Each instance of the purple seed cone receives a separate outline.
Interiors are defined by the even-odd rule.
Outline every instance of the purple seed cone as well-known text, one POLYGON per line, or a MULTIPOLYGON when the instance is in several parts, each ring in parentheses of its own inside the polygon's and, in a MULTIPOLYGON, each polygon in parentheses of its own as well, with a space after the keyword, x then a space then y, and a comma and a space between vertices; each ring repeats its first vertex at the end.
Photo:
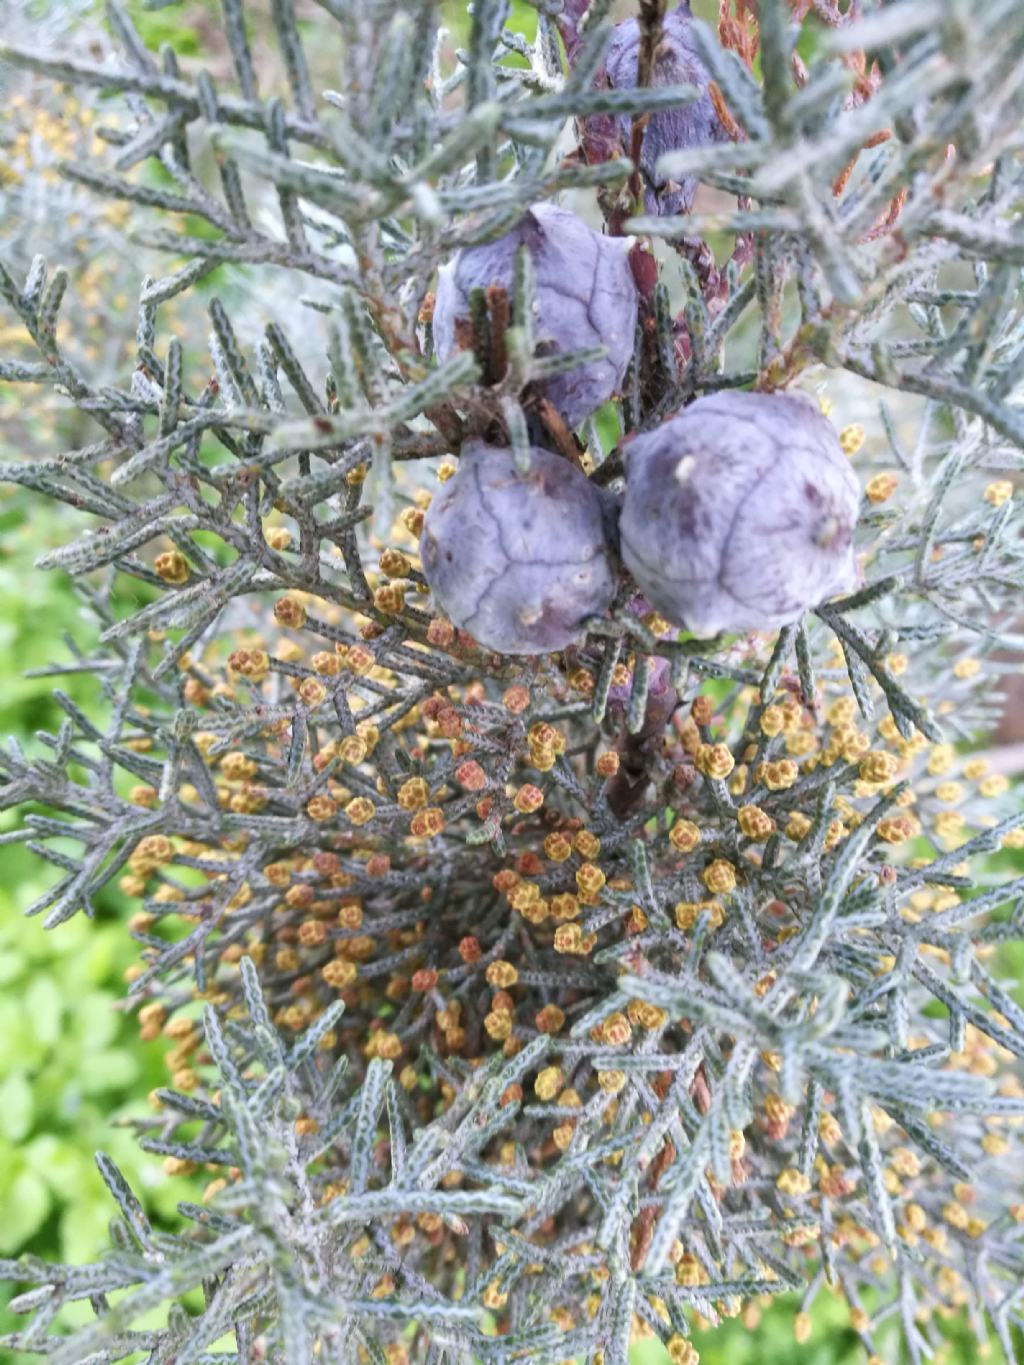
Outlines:
MULTIPOLYGON (((668 181, 656 171, 659 159, 669 152, 729 140, 707 92, 711 76, 700 55, 693 29, 689 5, 685 2, 664 17, 662 38, 655 51, 650 86, 690 85, 700 93, 695 101, 651 114, 643 138, 640 169, 645 185, 645 208, 648 213, 668 216, 691 211, 698 182, 694 176, 668 181)), ((639 19, 633 17, 616 25, 604 67, 609 82, 614 88, 629 89, 636 87, 641 33, 639 19)), ((619 119, 620 138, 627 156, 631 150, 632 118, 624 116, 619 119)))
POLYGON ((614 594, 616 575, 607 541, 601 499, 597 489, 568 460, 541 448, 532 448, 529 473, 517 471, 511 450, 470 441, 463 448, 457 472, 435 496, 426 515, 421 540, 422 567, 438 607, 488 649, 505 654, 539 654, 561 649, 580 637, 585 617, 603 612, 614 594))
POLYGON ((536 280, 534 329, 538 343, 549 353, 572 351, 599 345, 606 347, 607 356, 545 381, 545 393, 572 429, 610 398, 621 385, 633 348, 637 314, 636 289, 628 260, 630 239, 606 237, 592 230, 575 213, 548 203, 534 204, 517 227, 494 242, 461 250, 439 273, 433 317, 434 341, 437 357, 444 362, 457 349, 457 323, 469 320, 471 290, 497 285, 511 292, 517 251, 524 244, 532 255, 536 280))
POLYGON ((627 483, 620 525, 622 557, 641 590, 665 617, 701 635, 773 629, 797 620, 804 611, 860 585, 854 542, 861 489, 831 425, 811 399, 795 395, 725 392, 705 397, 626 446, 627 483))

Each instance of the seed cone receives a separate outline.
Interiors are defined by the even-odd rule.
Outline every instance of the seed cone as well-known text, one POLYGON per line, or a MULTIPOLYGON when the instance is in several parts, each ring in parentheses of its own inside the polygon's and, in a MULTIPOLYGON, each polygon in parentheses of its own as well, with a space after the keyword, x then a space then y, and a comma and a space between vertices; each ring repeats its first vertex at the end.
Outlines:
POLYGON ((488 648, 504 654, 537 654, 563 648, 579 637, 585 617, 602 612, 612 599, 615 583, 600 494, 584 475, 563 458, 541 448, 532 448, 529 471, 519 472, 511 450, 474 442, 464 445, 457 473, 435 497, 426 515, 421 541, 422 564, 437 605, 459 626, 488 648))
POLYGON ((564 353, 594 346, 605 346, 607 355, 544 381, 544 393, 573 428, 610 398, 622 383, 633 349, 637 312, 636 289, 628 260, 631 239, 606 237, 592 230, 576 214, 547 202, 533 205, 517 227, 494 242, 460 251, 439 273, 433 317, 435 351, 444 362, 459 346, 459 333, 469 324, 471 291, 499 286, 511 292, 517 251, 525 244, 532 257, 535 272, 534 329, 540 349, 547 353, 564 353))
POLYGON ((620 528, 623 559, 649 601, 672 621, 700 634, 774 629, 798 619, 805 610, 857 586, 860 580, 853 545, 861 491, 832 426, 810 400, 793 395, 734 392, 706 396, 626 446, 627 484, 620 528))

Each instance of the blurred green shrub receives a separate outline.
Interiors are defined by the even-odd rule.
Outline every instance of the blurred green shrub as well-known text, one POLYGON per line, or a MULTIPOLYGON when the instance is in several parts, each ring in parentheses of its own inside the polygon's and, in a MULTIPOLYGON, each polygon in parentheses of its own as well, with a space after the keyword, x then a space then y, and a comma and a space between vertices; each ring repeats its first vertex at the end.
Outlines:
POLYGON ((162 1081, 159 1048, 139 1045, 132 1022, 118 1012, 119 980, 135 953, 119 924, 71 923, 63 933, 46 934, 39 921, 21 916, 22 904, 44 889, 37 862, 24 849, 4 850, 4 884, 0 891, 0 1176, 0 1254, 9 1255, 25 1250, 56 1251, 62 1259, 77 1260, 93 1255, 106 1238, 110 1213, 108 1194, 93 1164, 93 1150, 104 1145, 147 1192, 156 1217, 172 1217, 180 1189, 166 1186, 158 1159, 141 1154, 128 1129, 117 1125, 147 1090, 162 1081))

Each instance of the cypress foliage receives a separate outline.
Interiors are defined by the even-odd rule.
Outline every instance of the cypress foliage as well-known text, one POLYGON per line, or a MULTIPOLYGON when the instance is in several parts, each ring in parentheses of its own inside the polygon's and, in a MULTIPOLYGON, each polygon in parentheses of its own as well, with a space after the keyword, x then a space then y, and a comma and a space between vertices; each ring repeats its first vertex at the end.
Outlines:
MULTIPOLYGON (((103 202, 128 205, 135 242, 165 254, 166 273, 145 279, 131 372, 109 384, 62 324, 68 275, 41 255, 25 274, 0 267, 5 322, 19 321, 34 351, 0 359, 0 381, 51 388, 82 416, 75 447, 2 465, 2 477, 92 515, 93 528, 39 562, 70 576, 100 630, 98 645, 52 670, 93 670, 106 708, 93 716, 57 692, 66 718, 39 757, 9 745, 0 757, 3 805, 23 807, 22 839, 54 866, 54 884, 34 910, 59 930, 116 879, 141 906, 130 922, 140 965, 128 988, 145 1037, 171 1036, 170 1083, 137 1122, 139 1140, 173 1174, 207 1170, 203 1205, 183 1203, 184 1230, 155 1230, 120 1172, 98 1157, 117 1209, 110 1252, 90 1266, 5 1262, 26 1325, 2 1344, 57 1363, 587 1361, 624 1365, 633 1334, 653 1331, 685 1365, 696 1323, 749 1311, 762 1295, 802 1293, 802 1316, 826 1283, 842 1294, 871 1356, 894 1319, 913 1362, 939 1340, 935 1318, 965 1308, 980 1339, 1020 1343, 1024 1011, 1005 977, 1002 947, 1021 938, 1024 878, 1008 878, 995 851, 1022 847, 1022 816, 1005 779, 968 751, 999 712, 998 679, 1018 648, 1022 547, 1013 498, 1024 451, 1020 128, 1024 116, 1024 10, 1018 0, 723 0, 717 28, 657 1, 533 0, 529 40, 511 25, 508 0, 475 0, 465 49, 448 41, 435 0, 321 0, 300 25, 291 0, 221 0, 229 66, 149 53, 119 0, 109 0, 117 62, 58 56, 54 47, 5 47, 2 57, 78 92, 104 92, 98 153, 60 168, 103 202), (862 583, 765 611, 765 628, 706 639, 654 611, 615 554, 631 445, 699 397, 743 389, 834 405, 838 440, 861 489, 855 559, 862 583), (510 447, 519 479, 537 478, 549 459, 575 464, 602 507, 615 596, 542 655, 494 652, 444 618, 418 554, 426 507, 456 471, 460 451, 510 447), (570 428, 558 400, 568 376, 606 365, 605 316, 566 349, 564 313, 578 298, 585 251, 562 272, 520 241, 530 206, 555 199, 611 238, 629 236, 638 325, 631 359, 612 400, 570 428), (517 232, 511 271, 466 290, 466 313, 438 361, 431 336, 436 272, 517 232), (207 355, 167 324, 184 313, 209 331, 207 355), (338 49, 337 90, 319 88, 321 51, 338 49), (274 280, 278 306, 258 317, 261 281, 274 280), (242 318, 227 293, 252 287, 242 318)), ((741 495, 730 481, 729 440, 717 425, 691 503, 681 448, 664 504, 687 509, 706 502, 715 530, 715 588, 760 600, 800 547, 773 462, 741 495)), ((500 584, 503 566, 557 579, 566 526, 553 514, 539 554, 504 502, 492 566, 479 568, 487 505, 468 524, 470 568, 500 584)), ((705 406, 706 422, 744 421, 741 395, 705 406)), ((744 458, 786 442, 750 421, 744 458)))

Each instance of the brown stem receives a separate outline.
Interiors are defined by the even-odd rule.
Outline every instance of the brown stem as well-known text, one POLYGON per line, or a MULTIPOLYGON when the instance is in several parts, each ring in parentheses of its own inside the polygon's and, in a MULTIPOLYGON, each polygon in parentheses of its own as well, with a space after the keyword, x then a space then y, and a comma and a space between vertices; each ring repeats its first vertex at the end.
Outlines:
MULTIPOLYGON (((649 87, 653 73, 655 54, 658 46, 662 39, 666 0, 639 0, 639 16, 640 38, 637 66, 637 89, 649 87)), ((633 119, 632 126, 630 155, 634 165, 634 170, 630 180, 630 193, 641 210, 642 185, 640 168, 644 136, 648 120, 648 114, 633 119)))
POLYGON ((506 375, 508 365, 506 335, 511 319, 511 313, 507 289, 498 285, 492 285, 486 289, 485 294, 489 318, 490 348, 487 381, 490 385, 500 383, 506 375))
POLYGON ((590 0, 564 0, 562 9, 556 18, 556 25, 565 46, 569 64, 572 65, 580 44, 579 26, 589 8, 590 0))
POLYGON ((553 443, 556 450, 582 471, 581 453, 576 441, 561 414, 548 398, 541 397, 537 404, 537 412, 553 443))

